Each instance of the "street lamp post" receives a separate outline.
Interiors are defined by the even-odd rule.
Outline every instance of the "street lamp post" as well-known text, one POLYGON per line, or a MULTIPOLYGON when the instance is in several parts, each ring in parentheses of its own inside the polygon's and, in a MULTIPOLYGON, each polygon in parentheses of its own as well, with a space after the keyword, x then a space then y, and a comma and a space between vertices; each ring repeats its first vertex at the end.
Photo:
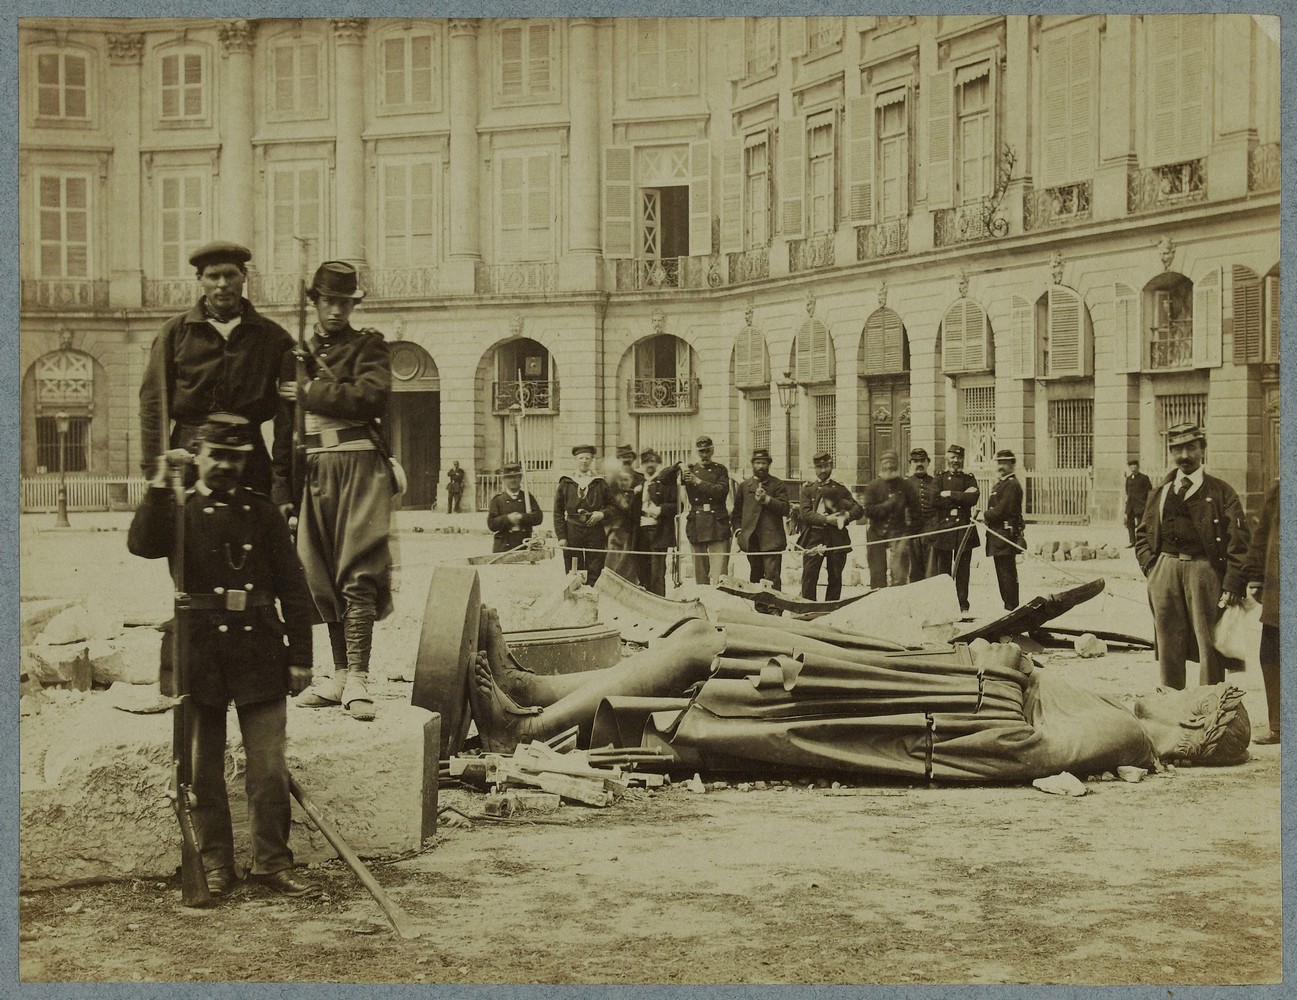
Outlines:
POLYGON ((64 412, 58 412, 55 417, 56 427, 58 436, 59 476, 56 510, 56 527, 70 527, 68 516, 66 478, 66 462, 65 458, 66 440, 70 425, 70 417, 64 412))
POLYGON ((786 478, 791 479, 793 472, 792 468, 791 427, 791 409, 796 401, 796 395, 801 386, 792 376, 792 372, 786 371, 782 379, 776 380, 776 388, 780 404, 785 413, 785 434, 786 478))

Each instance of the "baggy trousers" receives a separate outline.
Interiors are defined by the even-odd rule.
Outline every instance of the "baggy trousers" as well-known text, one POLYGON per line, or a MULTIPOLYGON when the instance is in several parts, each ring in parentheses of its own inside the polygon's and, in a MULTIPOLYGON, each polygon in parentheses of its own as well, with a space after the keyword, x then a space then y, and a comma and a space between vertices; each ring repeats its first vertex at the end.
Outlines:
POLYGON ((1224 667, 1219 657, 1211 655, 1213 627, 1217 618, 1221 587, 1220 577, 1206 558, 1182 560, 1173 555, 1159 554, 1148 575, 1148 593, 1153 612, 1162 685, 1181 690, 1186 686, 1186 664, 1190 634, 1196 639, 1200 658, 1199 684, 1206 686, 1224 681, 1224 667))

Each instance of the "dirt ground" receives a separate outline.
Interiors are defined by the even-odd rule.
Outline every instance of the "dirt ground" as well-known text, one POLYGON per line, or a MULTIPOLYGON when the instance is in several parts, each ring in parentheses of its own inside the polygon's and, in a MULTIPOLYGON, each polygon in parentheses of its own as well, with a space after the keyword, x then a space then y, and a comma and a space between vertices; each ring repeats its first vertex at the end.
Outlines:
MULTIPOLYGON (((1176 769, 1135 783, 1093 782, 1084 798, 1064 798, 1017 786, 932 786, 805 775, 790 782, 761 782, 762 775, 704 775, 707 791, 692 793, 679 781, 663 791, 636 791, 608 810, 566 806, 547 821, 443 823, 435 840, 418 856, 373 862, 375 876, 422 930, 416 941, 395 938, 377 905, 345 866, 334 860, 314 870, 327 889, 321 899, 288 901, 249 887, 209 911, 182 908, 175 879, 129 881, 21 895, 19 973, 23 981, 258 981, 369 983, 1020 983, 1184 985, 1278 982, 1282 972, 1280 748, 1254 746, 1250 763, 1227 769, 1176 769)), ((165 571, 124 555, 124 519, 104 517, 68 534, 21 527, 23 590, 25 596, 83 596, 102 617, 153 615, 169 597, 165 571)), ((380 656, 409 656, 433 564, 485 549, 484 536, 435 533, 400 532, 402 579, 397 614, 376 640, 380 656)), ((1070 616, 1074 624, 1150 634, 1143 589, 1128 552, 1121 561, 1066 566, 1084 578, 1105 570, 1110 592, 1070 616)), ((1098 691, 1134 694, 1156 685, 1156 663, 1145 651, 1087 660, 1055 652, 1045 666, 1098 691)), ((1054 591, 1075 582, 1054 566, 1030 562, 1023 565, 1024 594, 1054 591)), ((974 565, 973 611, 992 614, 996 603, 991 565, 974 565)), ((1255 666, 1230 679, 1246 688, 1254 728, 1264 727, 1264 700, 1255 666)), ((440 805, 479 818, 483 796, 447 784, 440 805)), ((389 680, 384 696, 406 697, 409 685, 389 680)))

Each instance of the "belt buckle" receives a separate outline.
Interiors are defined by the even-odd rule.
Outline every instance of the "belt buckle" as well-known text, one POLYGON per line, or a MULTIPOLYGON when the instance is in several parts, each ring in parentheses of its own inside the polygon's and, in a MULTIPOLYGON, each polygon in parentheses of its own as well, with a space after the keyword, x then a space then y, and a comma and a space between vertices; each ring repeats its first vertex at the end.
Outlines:
POLYGON ((235 590, 231 589, 226 591, 225 596, 225 610, 233 612, 242 612, 246 610, 248 593, 243 590, 235 590))
POLYGON ((701 508, 702 512, 711 512, 711 504, 703 504, 701 508))
POLYGON ((338 433, 336 429, 325 429, 320 432, 320 436, 321 447, 328 448, 336 447, 339 443, 338 437, 338 433))
POLYGON ((1181 561, 1192 561, 1192 557, 1190 555, 1183 553, 1177 553, 1177 558, 1181 561))

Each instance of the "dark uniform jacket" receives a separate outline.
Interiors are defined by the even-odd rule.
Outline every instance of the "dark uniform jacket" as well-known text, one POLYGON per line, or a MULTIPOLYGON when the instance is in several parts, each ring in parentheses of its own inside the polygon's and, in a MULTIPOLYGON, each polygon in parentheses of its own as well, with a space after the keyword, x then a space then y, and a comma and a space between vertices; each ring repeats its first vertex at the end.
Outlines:
POLYGON ((743 552, 782 553, 787 541, 784 520, 790 511, 786 482, 769 475, 763 482, 754 476, 743 481, 736 490, 734 505, 734 518, 740 523, 736 533, 737 545, 743 552), (756 497, 757 486, 763 487, 768 497, 763 505, 756 497))
POLYGON ((583 496, 576 482, 571 476, 565 474, 559 479, 553 507, 555 533, 561 543, 583 548, 603 548, 606 544, 605 528, 609 518, 616 514, 609 487, 600 476, 593 476, 583 496), (602 522, 591 527, 588 522, 590 514, 595 511, 601 511, 605 517, 602 522))
POLYGON ((1022 515, 1023 501, 1023 487, 1013 474, 998 479, 992 487, 984 515, 984 520, 988 533, 985 544, 985 549, 988 556, 1016 555, 1020 550, 990 532, 994 531, 1021 544, 1023 536, 1024 523, 1022 515))
POLYGON ((610 531, 615 529, 625 532, 628 538, 638 528, 642 507, 645 478, 640 471, 632 471, 631 485, 626 489, 616 484, 607 484, 614 514, 604 526, 610 531))
POLYGON ((521 490, 516 497, 510 497, 507 491, 500 491, 490 501, 487 521, 488 527, 494 534, 494 551, 506 551, 517 547, 532 536, 533 528, 542 523, 543 513, 532 495, 521 490), (513 513, 522 514, 522 520, 515 526, 509 521, 508 515, 513 513))
MULTIPOLYGON (((1187 510, 1202 551, 1221 578, 1223 591, 1241 594, 1245 590, 1246 575, 1244 567, 1249 545, 1249 533, 1242 505, 1235 491, 1225 481, 1204 473, 1201 487, 1187 498, 1187 510)), ((1162 518, 1163 498, 1173 487, 1179 470, 1173 470, 1160 487, 1149 496, 1143 516, 1136 528, 1135 555, 1146 577, 1150 572, 1162 548, 1162 518)))
POLYGON ((1278 627, 1280 603, 1280 553, 1281 543, 1279 482, 1275 481, 1265 498, 1256 531, 1252 536, 1245 567, 1247 583, 1261 582, 1262 624, 1278 627))
POLYGON ((452 467, 447 474, 447 493, 454 495, 462 494, 465 482, 465 469, 452 467))
POLYGON ((947 531, 931 536, 931 544, 935 549, 955 551, 967 536, 966 549, 980 545, 980 536, 976 528, 971 525, 971 513, 981 496, 975 477, 969 473, 946 470, 935 477, 933 502, 935 513, 933 529, 948 528, 969 525, 968 531, 947 531), (943 491, 951 491, 951 497, 940 496, 943 491), (976 492, 964 492, 970 487, 976 488, 976 492))
MULTIPOLYGON (((311 666, 313 604, 284 519, 269 499, 242 486, 227 494, 204 493, 198 488, 188 490, 184 513, 184 589, 204 605, 181 613, 187 616, 190 688, 192 699, 206 705, 249 704, 287 697, 289 665, 311 666), (225 610, 223 592, 245 593, 246 610, 225 610), (273 606, 277 598, 283 619, 273 606)), ((147 558, 172 557, 174 542, 174 505, 171 491, 150 487, 129 528, 128 547, 133 554, 147 558)))
POLYGON ((1148 496, 1152 489, 1151 479, 1144 473, 1140 472, 1133 475, 1125 475, 1125 506, 1124 511, 1127 518, 1139 518, 1146 507, 1148 496))
POLYGON ((802 484, 799 501, 799 521, 802 529, 798 541, 803 548, 822 544, 829 547, 848 545, 851 540, 846 527, 838 528, 835 521, 830 522, 830 515, 844 511, 848 513, 848 523, 863 516, 863 509, 845 486, 831 479, 821 481, 817 479, 802 484), (820 511, 821 506, 826 507, 826 513, 820 511))
POLYGON ((153 342, 140 388, 140 426, 144 474, 151 479, 161 447, 163 412, 176 424, 168 433, 168 447, 188 447, 196 438, 196 429, 213 412, 230 412, 244 417, 258 427, 269 420, 275 420, 272 454, 267 454, 259 434, 244 471, 243 485, 270 496, 273 490, 287 491, 292 460, 291 415, 280 406, 278 384, 285 355, 290 359, 294 340, 281 326, 260 315, 246 299, 242 301, 241 321, 226 341, 207 321, 200 301, 187 312, 168 321, 153 342), (166 400, 162 398, 159 374, 165 370, 166 400))
POLYGON ((676 544, 676 532, 675 519, 679 511, 678 495, 680 467, 676 465, 660 469, 655 478, 645 481, 643 489, 643 499, 661 508, 655 524, 640 525, 638 537, 644 547, 663 552, 676 544))
POLYGON ((865 487, 862 498, 862 507, 868 522, 868 536, 870 540, 895 538, 905 535, 912 520, 917 517, 918 500, 909 483, 900 476, 890 479, 879 477, 869 482, 865 487))
POLYGON ((911 530, 915 532, 931 530, 936 512, 934 501, 936 493, 936 478, 926 472, 921 475, 916 474, 906 478, 906 482, 910 485, 914 502, 912 517, 911 530))
POLYGON ((690 466, 689 470, 697 480, 694 484, 684 483, 690 506, 686 522, 686 536, 691 543, 700 544, 729 540, 732 528, 727 503, 730 487, 730 481, 727 468, 719 463, 709 461, 690 466))

